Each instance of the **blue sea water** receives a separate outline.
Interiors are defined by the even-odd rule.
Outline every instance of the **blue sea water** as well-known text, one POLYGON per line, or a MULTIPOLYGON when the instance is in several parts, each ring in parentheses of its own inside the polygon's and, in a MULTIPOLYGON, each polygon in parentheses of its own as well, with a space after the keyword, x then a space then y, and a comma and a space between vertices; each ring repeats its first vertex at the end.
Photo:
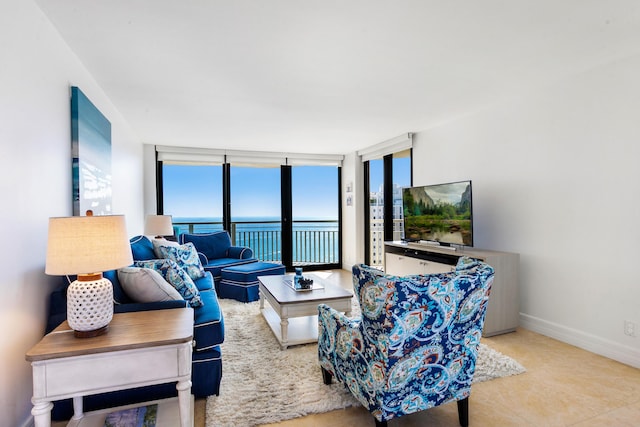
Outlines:
MULTIPOLYGON (((338 219, 304 218, 295 218, 293 224, 293 263, 338 263, 338 219)), ((282 242, 280 217, 245 217, 243 218, 233 218, 232 225, 233 240, 237 246, 247 246, 252 248, 255 256, 264 261, 281 261, 282 242)), ((184 217, 180 218, 176 217, 173 221, 174 225, 179 227, 179 233, 186 233, 191 231, 195 233, 204 233, 222 230, 222 218, 184 217), (192 229, 189 228, 192 223, 192 229)))

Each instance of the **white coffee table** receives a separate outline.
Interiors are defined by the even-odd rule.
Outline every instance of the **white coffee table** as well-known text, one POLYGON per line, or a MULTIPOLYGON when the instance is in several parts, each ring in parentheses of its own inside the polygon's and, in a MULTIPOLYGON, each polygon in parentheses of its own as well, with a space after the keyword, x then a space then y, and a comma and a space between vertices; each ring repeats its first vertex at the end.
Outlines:
POLYGON ((281 275, 259 276, 260 308, 262 313, 283 350, 290 346, 295 345, 317 342, 318 337, 317 322, 318 304, 326 304, 339 311, 344 312, 348 317, 351 313, 353 293, 314 274, 304 274, 304 276, 313 279, 315 284, 320 284, 324 288, 307 291, 296 291, 285 283, 285 279, 291 279, 292 275, 281 275), (270 307, 265 307, 264 300, 269 302, 270 307))

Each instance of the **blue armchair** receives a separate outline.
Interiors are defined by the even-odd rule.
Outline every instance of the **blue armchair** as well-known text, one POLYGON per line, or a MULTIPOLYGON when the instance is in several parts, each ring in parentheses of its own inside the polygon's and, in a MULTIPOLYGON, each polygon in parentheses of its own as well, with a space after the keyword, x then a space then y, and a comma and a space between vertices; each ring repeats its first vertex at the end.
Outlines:
POLYGON ((460 425, 468 426, 468 400, 494 271, 492 267, 477 260, 461 257, 454 272, 437 274, 400 277, 385 275, 380 271, 364 265, 353 266, 354 292, 359 301, 362 313, 361 319, 351 319, 325 305, 319 305, 319 359, 325 384, 330 384, 334 376, 373 414, 377 426, 386 426, 388 420, 457 400, 460 425))
POLYGON ((180 245, 189 242, 193 243, 199 254, 202 263, 205 270, 211 273, 215 282, 217 291, 221 276, 221 270, 226 267, 256 262, 258 260, 254 258, 252 248, 246 247, 232 246, 230 237, 227 231, 217 231, 212 233, 182 234, 179 237, 180 245))

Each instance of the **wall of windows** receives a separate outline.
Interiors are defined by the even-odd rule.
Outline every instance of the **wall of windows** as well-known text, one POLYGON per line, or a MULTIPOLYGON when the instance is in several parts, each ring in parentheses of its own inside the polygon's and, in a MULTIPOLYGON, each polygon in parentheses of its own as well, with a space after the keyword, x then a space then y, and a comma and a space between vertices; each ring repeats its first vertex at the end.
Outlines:
POLYGON ((247 162, 212 164, 200 164, 181 161, 175 162, 160 155, 157 165, 161 179, 158 183, 158 212, 173 215, 174 224, 180 232, 205 232, 225 229, 229 231, 235 245, 251 247, 258 258, 264 261, 284 262, 288 267, 302 265, 311 268, 330 268, 340 266, 341 258, 340 235, 340 167, 335 165, 278 165, 251 164, 247 162))

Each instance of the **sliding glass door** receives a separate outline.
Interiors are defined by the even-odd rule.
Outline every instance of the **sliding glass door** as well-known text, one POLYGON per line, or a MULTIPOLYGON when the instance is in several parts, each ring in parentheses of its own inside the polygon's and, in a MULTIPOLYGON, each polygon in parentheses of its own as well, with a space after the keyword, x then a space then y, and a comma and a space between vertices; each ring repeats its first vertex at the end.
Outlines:
POLYGON ((223 229, 222 222, 223 213, 222 208, 222 165, 186 165, 165 163, 162 168, 162 174, 161 213, 172 216, 174 226, 178 228, 178 233, 202 233, 223 229))
POLYGON ((228 231, 234 245, 251 247, 256 257, 262 261, 281 262, 291 269, 295 266, 304 266, 307 270, 323 268, 338 268, 341 262, 340 203, 340 166, 291 166, 242 162, 217 165, 174 164, 165 161, 158 163, 159 177, 158 212, 172 215, 179 233, 200 233, 223 229, 228 231))
POLYGON ((294 266, 321 267, 326 268, 340 264, 339 201, 339 168, 334 166, 294 166, 291 173, 292 225, 292 260, 294 266))
POLYGON ((235 244, 239 246, 247 246, 252 248, 256 257, 263 261, 282 261, 281 191, 279 167, 237 166, 232 165, 230 169, 231 234, 235 244))

